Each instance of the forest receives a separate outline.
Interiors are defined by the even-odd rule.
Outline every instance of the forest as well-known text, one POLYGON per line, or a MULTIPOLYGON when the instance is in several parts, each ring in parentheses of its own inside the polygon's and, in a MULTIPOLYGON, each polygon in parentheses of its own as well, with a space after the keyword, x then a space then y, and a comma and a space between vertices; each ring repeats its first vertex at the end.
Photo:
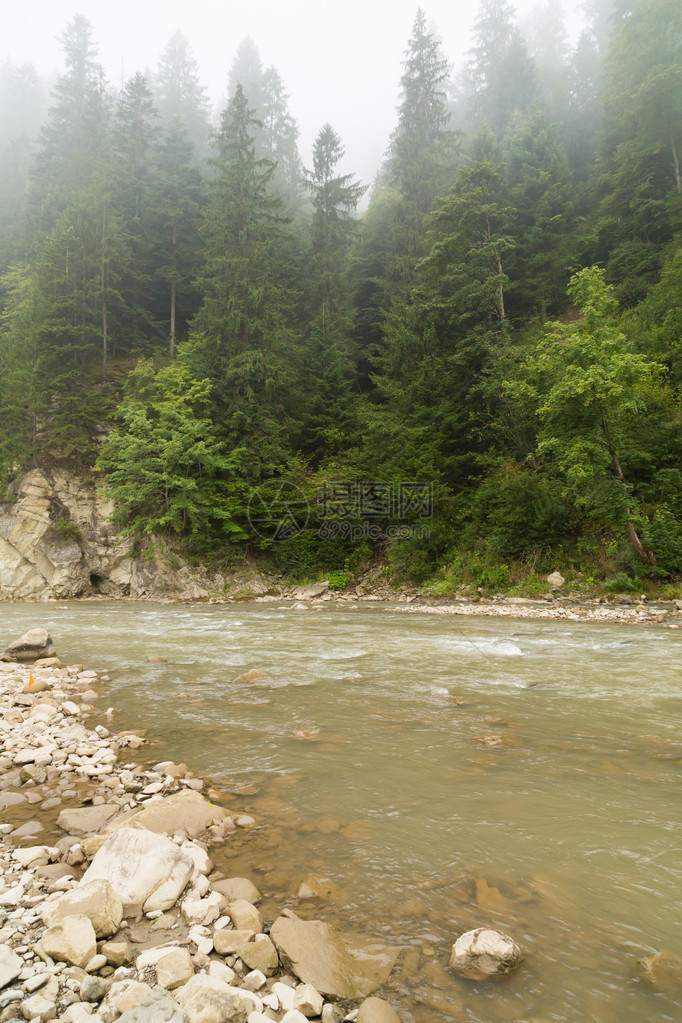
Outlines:
POLYGON ((529 595, 546 590, 545 575, 559 567, 575 590, 678 592, 682 566, 682 6, 678 0, 591 0, 578 42, 570 43, 558 5, 546 3, 522 29, 508 0, 480 0, 467 62, 454 70, 424 12, 417 11, 403 57, 395 123, 382 166, 370 187, 340 169, 345 145, 330 123, 320 125, 308 168, 299 153, 297 124, 279 71, 263 66, 255 42, 243 40, 226 75, 228 102, 214 117, 189 40, 175 32, 154 72, 134 74, 118 91, 106 82, 89 21, 76 14, 61 35, 63 70, 51 87, 30 64, 0 66, 0 491, 8 496, 27 468, 61 466, 92 477, 114 502, 116 522, 143 543, 168 536, 205 563, 236 563, 248 553, 296 578, 330 573, 341 588, 361 565, 379 560, 389 578, 446 594, 464 587, 529 595), (392 535, 396 508, 319 500, 322 493, 428 490, 430 503, 401 506, 399 535, 392 535), (254 492, 276 517, 294 493, 307 508, 305 520, 278 534, 253 528, 254 492))

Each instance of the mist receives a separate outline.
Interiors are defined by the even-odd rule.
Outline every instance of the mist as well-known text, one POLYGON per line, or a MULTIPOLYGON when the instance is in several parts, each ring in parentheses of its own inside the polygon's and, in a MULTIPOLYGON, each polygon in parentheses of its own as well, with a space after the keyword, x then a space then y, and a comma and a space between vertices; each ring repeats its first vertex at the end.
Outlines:
MULTIPOLYGON (((383 159, 396 118, 403 56, 417 8, 416 0, 398 0, 391 4, 368 4, 353 0, 340 7, 327 3, 311 4, 296 0, 287 4, 261 0, 245 5, 215 5, 203 0, 190 4, 182 0, 147 0, 142 4, 124 0, 114 6, 95 0, 84 0, 76 6, 49 0, 5 8, 1 59, 15 67, 29 61, 48 84, 63 70, 59 39, 72 15, 79 12, 89 20, 110 87, 119 90, 136 71, 152 77, 170 36, 179 29, 188 39, 216 119, 226 101, 229 70, 240 42, 248 36, 256 43, 264 67, 275 66, 289 94, 289 108, 300 130, 299 147, 304 165, 309 166, 312 144, 323 123, 330 122, 345 144, 344 170, 370 183, 383 159)), ((473 0, 456 5, 440 0, 423 7, 430 27, 441 39, 443 52, 455 75, 466 63, 477 6, 473 0)), ((534 24, 540 24, 538 0, 524 0, 515 5, 521 31, 532 37, 534 24)), ((566 11, 568 39, 575 41, 583 24, 579 16, 566 11)))

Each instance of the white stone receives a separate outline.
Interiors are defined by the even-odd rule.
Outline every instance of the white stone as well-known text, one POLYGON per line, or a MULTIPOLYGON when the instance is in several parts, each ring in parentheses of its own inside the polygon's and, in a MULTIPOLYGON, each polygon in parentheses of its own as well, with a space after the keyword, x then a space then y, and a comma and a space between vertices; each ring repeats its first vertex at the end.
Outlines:
POLYGON ((266 976, 259 970, 252 970, 243 978, 242 986, 247 990, 257 992, 266 984, 266 976))
POLYGON ((262 931, 262 919, 260 913, 256 907, 246 900, 238 900, 228 905, 227 911, 233 922, 236 929, 243 930, 250 930, 256 932, 262 931))
POLYGON ((307 1018, 320 1016, 324 1002, 322 995, 310 984, 302 984, 296 988, 295 995, 294 1008, 307 1018))
POLYGON ((293 1009, 286 1012, 282 1018, 281 1023, 307 1023, 307 1017, 297 1010, 293 1009))
POLYGON ((76 703, 72 701, 64 701, 61 705, 61 709, 64 714, 71 716, 78 716, 81 712, 80 707, 76 703))
POLYGON ((512 938, 496 930, 489 928, 478 928, 460 935, 453 947, 449 966, 463 976, 475 979, 480 979, 490 976, 507 974, 520 965, 523 960, 521 951, 512 938))
POLYGON ((190 878, 193 870, 193 861, 170 840, 164 836, 137 829, 122 827, 110 836, 97 853, 83 878, 83 882, 99 879, 108 879, 122 903, 124 916, 158 909, 166 910, 172 907, 190 878))
POLYGON ((276 982, 272 988, 272 992, 278 997, 280 1008, 285 1011, 293 1010, 295 1005, 295 993, 294 989, 280 982, 276 982))
POLYGON ((96 935, 90 919, 84 915, 71 915, 63 918, 60 922, 46 930, 41 939, 41 943, 46 955, 58 961, 63 961, 75 966, 83 968, 87 965, 96 953, 96 935))
POLYGON ((186 984, 175 992, 174 997, 189 1019, 189 1023, 243 1023, 246 1019, 247 1013, 240 999, 240 990, 229 986, 219 980, 205 975, 197 974, 186 984))
POLYGON ((66 916, 74 914, 82 914, 88 917, 92 922, 97 938, 107 937, 115 934, 121 923, 123 915, 122 903, 109 881, 104 879, 97 879, 81 883, 78 887, 64 894, 54 901, 47 902, 43 909, 43 920, 49 928, 66 916))
POLYGON ((0 989, 4 988, 12 981, 18 977, 24 965, 23 960, 7 945, 2 944, 0 947, 0 989))

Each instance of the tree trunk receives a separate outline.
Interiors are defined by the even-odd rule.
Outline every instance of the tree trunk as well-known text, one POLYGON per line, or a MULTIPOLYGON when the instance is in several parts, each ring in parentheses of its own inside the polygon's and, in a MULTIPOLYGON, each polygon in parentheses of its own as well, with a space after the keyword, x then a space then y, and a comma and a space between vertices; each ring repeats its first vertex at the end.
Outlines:
POLYGON ((673 161, 674 173, 678 194, 682 194, 682 182, 680 168, 680 163, 675 142, 674 136, 671 134, 671 146, 673 161))
POLYGON ((174 279, 171 283, 170 327, 169 342, 169 355, 172 360, 175 355, 175 349, 176 311, 176 283, 174 279))
MULTIPOLYGON (((500 320, 505 320, 505 310, 503 288, 503 283, 501 278, 500 280, 499 289, 499 314, 500 320)), ((503 270, 500 253, 496 252, 497 257, 498 273, 502 279, 503 270)))
MULTIPOLYGON (((644 546, 631 520, 631 511, 629 506, 626 506, 627 521, 626 526, 629 540, 643 561, 651 565, 655 564, 655 557, 654 553, 644 546)), ((601 416, 601 425, 612 460, 614 472, 621 484, 625 485, 625 477, 619 459, 608 430, 604 412, 602 409, 601 416)))

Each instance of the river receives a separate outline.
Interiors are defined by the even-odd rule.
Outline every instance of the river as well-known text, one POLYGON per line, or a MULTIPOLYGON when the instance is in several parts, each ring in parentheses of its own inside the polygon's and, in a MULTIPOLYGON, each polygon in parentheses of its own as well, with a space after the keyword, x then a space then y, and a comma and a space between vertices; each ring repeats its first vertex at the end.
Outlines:
POLYGON ((121 602, 0 605, 1 644, 36 624, 49 628, 61 657, 109 673, 100 707, 115 707, 114 726, 148 728, 148 758, 182 760, 226 792, 225 804, 253 814, 261 827, 239 833, 217 857, 221 870, 251 876, 265 894, 265 919, 283 905, 380 937, 405 951, 387 995, 407 1023, 442 1020, 624 1023, 682 1019, 680 996, 652 991, 631 977, 636 960, 661 949, 682 957, 681 783, 682 779, 682 635, 662 628, 400 614, 392 608, 321 605, 309 611, 266 605, 192 606, 121 602), (478 925, 495 925, 513 936, 526 953, 526 965, 503 982, 485 985, 457 980, 446 969, 451 944, 460 933, 478 925), (295 900, 302 882, 321 895, 319 900, 295 900), (249 681, 233 681, 254 668, 266 674, 249 681), (147 663, 147 657, 164 657, 168 663, 147 663))

